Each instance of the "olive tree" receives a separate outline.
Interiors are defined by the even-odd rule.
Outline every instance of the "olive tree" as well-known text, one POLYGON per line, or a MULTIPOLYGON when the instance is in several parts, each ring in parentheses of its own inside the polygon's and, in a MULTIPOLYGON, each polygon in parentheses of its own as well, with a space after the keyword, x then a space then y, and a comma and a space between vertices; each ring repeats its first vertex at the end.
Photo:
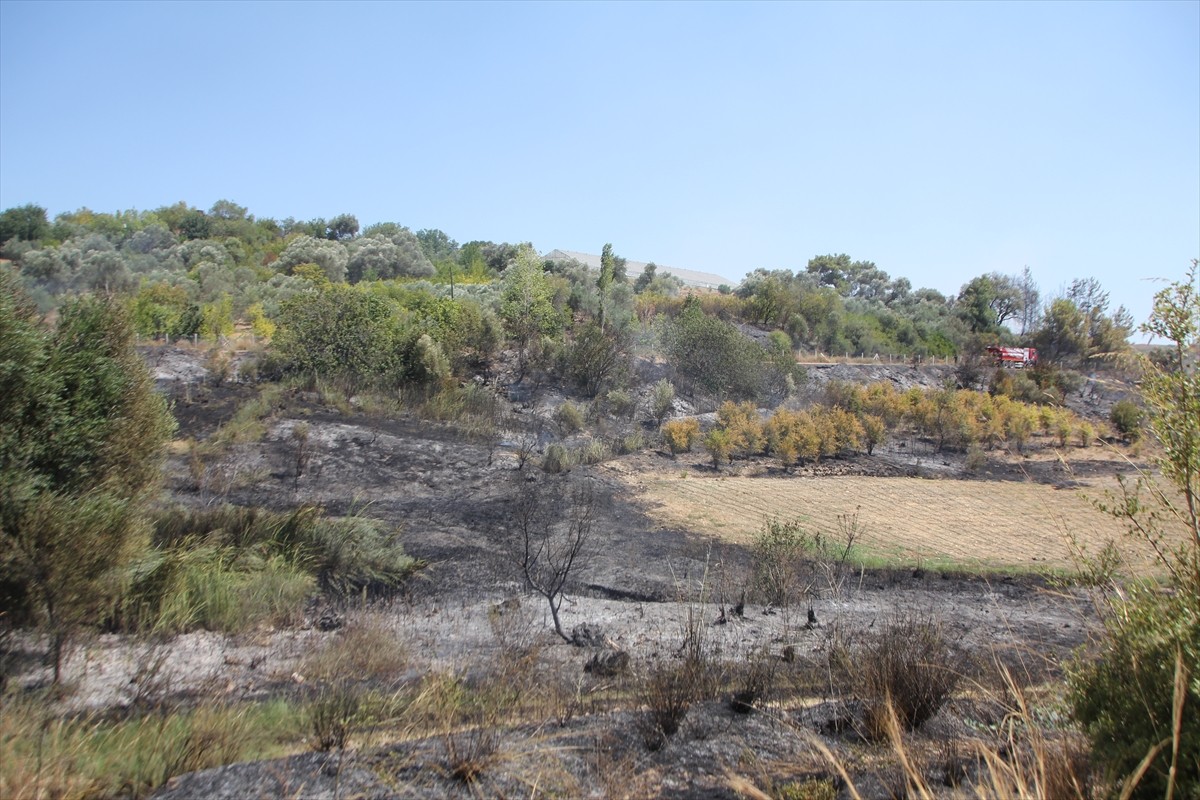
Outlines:
POLYGON ((357 282, 361 280, 386 279, 401 277, 428 277, 434 273, 434 268, 421 249, 417 239, 406 229, 401 228, 390 234, 376 234, 360 238, 352 244, 347 269, 347 276, 350 282, 357 282))
POLYGON ((320 266, 330 281, 336 283, 344 281, 346 277, 346 270, 349 257, 345 246, 337 241, 332 241, 302 234, 293 239, 283 251, 275 263, 275 268, 282 272, 288 272, 292 267, 302 264, 312 263, 320 266))

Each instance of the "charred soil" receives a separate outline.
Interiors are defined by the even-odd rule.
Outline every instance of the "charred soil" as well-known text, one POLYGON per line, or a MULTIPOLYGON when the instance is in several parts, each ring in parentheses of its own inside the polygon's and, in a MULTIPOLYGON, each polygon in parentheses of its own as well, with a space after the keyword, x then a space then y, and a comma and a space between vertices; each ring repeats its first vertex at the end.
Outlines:
MULTIPOLYGON (((397 597, 335 607, 314 601, 303 625, 234 637, 198 631, 162 644, 171 693, 194 698, 216 691, 239 697, 302 696, 310 688, 304 659, 367 623, 390 632, 407 654, 404 669, 383 684, 390 692, 425 685, 436 675, 476 690, 494 690, 497 676, 524 695, 520 711, 457 721, 431 736, 432 725, 376 724, 351 736, 352 750, 225 767, 173 779, 156 797, 446 797, 450 796, 737 797, 730 776, 743 776, 762 789, 819 780, 842 789, 842 781, 811 743, 817 735, 849 766, 864 796, 888 797, 904 788, 904 777, 886 748, 864 742, 852 690, 832 673, 838 657, 897 619, 929 620, 953 643, 964 677, 962 691, 911 739, 931 782, 949 784, 979 766, 946 743, 997 729, 1005 710, 991 700, 996 664, 1006 665, 1022 684, 1035 687, 1061 674, 1061 663, 1086 642, 1097 624, 1086 593, 1031 570, 1003 573, 905 565, 870 569, 831 562, 809 566, 811 578, 793 606, 765 605, 752 586, 753 559, 749 543, 659 512, 656 501, 638 488, 661 477, 690 473, 694 481, 723 479, 697 456, 671 457, 651 449, 549 476, 521 456, 529 409, 508 408, 495 435, 482 436, 408 412, 370 412, 355 400, 327 404, 317 392, 287 391, 242 440, 228 434, 239 410, 260 391, 251 385, 195 380, 195 356, 155 353, 160 386, 171 398, 180 429, 166 468, 170 502, 196 506, 226 503, 284 509, 312 503, 332 515, 363 514, 399 528, 405 550, 426 564, 397 597), (586 486, 594 503, 587 556, 568 584, 562 616, 583 647, 553 637, 545 601, 528 592, 511 554, 514 502, 530 483, 562 497, 586 486), (645 707, 633 685, 651 671, 684 661, 699 647, 726 681, 695 703, 677 734, 658 740, 646 734, 645 707), (770 664, 770 679, 751 715, 729 710, 730 676, 758 659, 770 664), (595 667, 597 653, 627 653, 630 666, 608 676, 595 667), (463 760, 473 754, 479 770, 464 770, 463 760)), ((917 453, 910 446, 784 471, 762 460, 735 465, 741 478, 765 481, 908 477, 1057 486, 1106 478, 1129 466, 1113 458, 1072 459, 1069 474, 1058 459, 997 454, 985 470, 967 470, 961 454, 917 453)), ((108 635, 79 652, 72 664, 76 708, 116 708, 129 703, 141 644, 108 635)), ((743 516, 758 521, 771 510, 746 506, 743 516)))

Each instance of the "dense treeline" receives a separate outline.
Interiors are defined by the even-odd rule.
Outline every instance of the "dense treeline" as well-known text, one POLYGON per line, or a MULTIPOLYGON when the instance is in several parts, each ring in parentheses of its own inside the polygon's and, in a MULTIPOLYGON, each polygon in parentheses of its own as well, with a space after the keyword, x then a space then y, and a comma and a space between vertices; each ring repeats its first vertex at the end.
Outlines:
POLYGON ((1028 268, 1019 275, 985 274, 972 279, 952 298, 889 275, 873 263, 839 255, 816 256, 799 270, 753 271, 738 287, 712 292, 691 291, 652 264, 640 275, 627 275, 626 262, 605 244, 599 275, 576 261, 544 261, 530 245, 474 241, 461 245, 439 230, 412 230, 390 221, 362 227, 351 213, 305 221, 257 218, 241 206, 222 199, 205 212, 182 203, 143 212, 98 213, 83 209, 48 219, 45 209, 29 204, 0 213, 0 255, 13 262, 26 290, 44 312, 83 292, 125 298, 138 336, 218 338, 243 325, 274 344, 267 373, 295 373, 373 386, 430 385, 458 376, 487 375, 505 341, 517 355, 516 377, 553 372, 589 397, 626 385, 634 347, 654 344, 671 359, 680 387, 720 399, 771 401, 785 397, 796 382, 793 352, 976 359, 989 343, 1037 345, 1045 360, 1071 368, 1124 351, 1133 322, 1123 308, 1110 311, 1108 295, 1094 279, 1077 280, 1045 302, 1028 268))

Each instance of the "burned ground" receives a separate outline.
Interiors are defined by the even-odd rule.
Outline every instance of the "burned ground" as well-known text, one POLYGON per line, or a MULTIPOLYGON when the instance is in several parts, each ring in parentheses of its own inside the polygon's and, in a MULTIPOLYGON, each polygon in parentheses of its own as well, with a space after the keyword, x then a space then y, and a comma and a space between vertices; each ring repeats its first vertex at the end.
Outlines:
MULTIPOLYGON (((722 480, 699 456, 676 459, 652 449, 552 476, 519 461, 520 418, 538 410, 513 406, 496 436, 482 437, 408 413, 386 414, 325 404, 317 393, 294 392, 262 420, 261 436, 216 446, 215 440, 257 388, 233 382, 218 386, 194 378, 195 357, 156 353, 160 386, 171 397, 180 428, 166 468, 170 502, 192 505, 230 503, 280 509, 315 503, 332 515, 363 514, 398 527, 406 551, 427 564, 398 597, 331 609, 343 621, 381 625, 402 643, 409 660, 398 681, 416 682, 441 671, 478 683, 516 650, 529 656, 525 669, 552 684, 571 687, 549 720, 509 722, 476 783, 462 783, 450 768, 454 738, 474 735, 467 728, 432 737, 364 737, 347 756, 302 755, 283 761, 229 767, 176 779, 157 794, 164 798, 240 796, 363 797, 508 796, 541 792, 561 796, 732 797, 730 775, 743 775, 759 786, 833 774, 810 740, 818 735, 850 765, 864 796, 887 797, 904 786, 896 766, 835 721, 855 714, 821 677, 832 653, 901 618, 933 620, 960 652, 967 681, 990 682, 999 662, 1035 688, 1086 642, 1097 625, 1085 592, 1025 569, 1010 575, 924 568, 920 563, 829 573, 793 608, 766 607, 752 597, 737 615, 733 610, 750 584, 751 554, 748 545, 660 513, 636 484, 690 470, 694 480, 722 480), (596 499, 591 552, 569 589, 563 616, 567 628, 588 625, 644 669, 671 661, 697 635, 728 666, 762 653, 777 663, 782 682, 808 687, 804 702, 768 703, 751 716, 733 713, 719 697, 698 705, 679 734, 658 750, 646 750, 636 706, 607 703, 614 681, 584 671, 595 650, 565 644, 551 635, 544 602, 526 593, 505 544, 515 497, 531 481, 560 497, 585 484, 596 499), (305 454, 298 458, 297 426, 305 426, 305 454), (501 626, 497 609, 515 609, 501 626)), ((344 630, 321 631, 316 618, 330 610, 317 603, 300 629, 263 631, 235 638, 200 632, 178 637, 163 664, 179 694, 224 691, 248 698, 305 691, 304 656, 344 635, 344 630)), ((984 471, 966 471, 961 456, 894 448, 784 473, 764 460, 735 465, 742 478, 820 481, 824 476, 1066 484, 1111 475, 1117 464, 1100 458, 1077 461, 1068 475, 1054 459, 994 458, 984 471)), ((101 708, 128 703, 135 646, 110 635, 75 662, 78 706, 101 708)), ((956 735, 997 725, 1003 712, 979 699, 992 687, 979 685, 956 699, 913 739, 914 752, 929 752, 928 772, 964 768, 944 752, 956 735)), ((896 366, 888 376, 937 384, 945 375, 896 366)), ((759 520, 770 509, 746 507, 745 516, 759 520)))

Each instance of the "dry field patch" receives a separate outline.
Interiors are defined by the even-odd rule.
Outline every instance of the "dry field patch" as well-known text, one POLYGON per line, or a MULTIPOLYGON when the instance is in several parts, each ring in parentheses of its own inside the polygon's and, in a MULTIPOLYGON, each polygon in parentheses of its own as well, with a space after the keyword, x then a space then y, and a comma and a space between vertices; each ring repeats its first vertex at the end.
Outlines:
MULTIPOLYGON (((739 543, 749 543, 767 518, 798 519, 811 530, 835 534, 839 532, 839 516, 857 513, 864 553, 909 562, 921 560, 1027 568, 1069 568, 1075 565, 1068 536, 1073 536, 1093 555, 1112 539, 1131 555, 1138 556, 1119 522, 1096 509, 1088 497, 1103 497, 1103 488, 1093 487, 1086 493, 1034 483, 850 476, 807 478, 641 476, 633 485, 650 513, 661 523, 739 543)), ((1143 553, 1133 563, 1147 563, 1143 553)))

